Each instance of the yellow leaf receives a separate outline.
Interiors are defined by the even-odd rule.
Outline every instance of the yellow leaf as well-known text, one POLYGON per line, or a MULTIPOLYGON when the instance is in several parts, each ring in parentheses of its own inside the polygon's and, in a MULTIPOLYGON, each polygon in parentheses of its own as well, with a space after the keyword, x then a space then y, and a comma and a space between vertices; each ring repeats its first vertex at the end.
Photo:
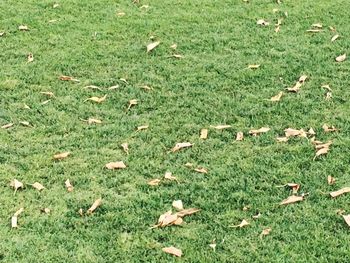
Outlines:
POLYGON ((73 185, 71 184, 69 179, 68 178, 65 182, 65 186, 66 186, 68 192, 72 192, 74 189, 73 185))
POLYGON ((32 187, 33 187, 39 191, 43 190, 44 189, 46 188, 41 184, 37 182, 36 181, 33 185, 32 183, 32 187))
POLYGON ((200 139, 207 139, 208 135, 208 129, 202 129, 200 133, 200 139))
POLYGON ((98 103, 101 103, 106 100, 107 94, 102 97, 96 97, 94 96, 87 99, 86 100, 87 102, 88 100, 91 101, 98 103))
POLYGON ((342 54, 344 55, 341 55, 337 57, 336 58, 337 63, 338 62, 342 62, 346 60, 346 54, 342 54))
POLYGON ((87 214, 92 214, 102 203, 102 199, 100 198, 96 200, 95 201, 92 205, 87 211, 87 214))
POLYGON ((111 170, 116 169, 122 169, 126 168, 126 166, 123 161, 118 161, 116 162, 111 162, 106 164, 105 166, 106 168, 111 170))
POLYGON ((350 191, 350 187, 347 187, 343 188, 337 191, 334 191, 330 193, 331 197, 332 197, 334 198, 346 193, 349 193, 350 191))
POLYGON ((160 43, 160 41, 155 41, 157 42, 153 42, 147 45, 147 53, 148 53, 155 49, 160 43))
POLYGON ((177 257, 181 257, 182 255, 182 251, 179 249, 172 246, 170 247, 168 247, 162 248, 162 251, 169 254, 173 255, 177 257))
POLYGON ((283 92, 279 92, 278 94, 270 98, 272 99, 269 99, 273 102, 280 101, 281 97, 283 96, 283 92))
POLYGON ((64 153, 55 154, 53 157, 54 160, 61 160, 66 158, 72 153, 68 152, 62 152, 64 153))
POLYGON ((249 225, 250 223, 244 219, 243 219, 239 225, 234 225, 229 227, 239 228, 242 228, 249 225))
POLYGON ((174 201, 173 201, 172 205, 176 210, 180 210, 180 211, 184 209, 183 204, 181 200, 176 200, 174 201))
POLYGON ((186 148, 193 146, 193 144, 189 142, 185 142, 181 143, 177 143, 172 150, 172 152, 175 152, 181 149, 186 148))
POLYGON ((280 205, 285 205, 294 203, 299 202, 304 200, 304 197, 303 196, 299 196, 294 195, 290 196, 286 199, 281 202, 280 205))

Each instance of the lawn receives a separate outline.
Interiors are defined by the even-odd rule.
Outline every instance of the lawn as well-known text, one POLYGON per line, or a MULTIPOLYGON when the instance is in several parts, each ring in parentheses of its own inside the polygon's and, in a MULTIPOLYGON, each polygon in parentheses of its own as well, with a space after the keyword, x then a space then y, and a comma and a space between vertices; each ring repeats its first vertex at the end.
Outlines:
POLYGON ((347 262, 349 258, 350 231, 341 214, 350 214, 350 193, 332 199, 328 193, 350 185, 349 147, 350 143, 350 61, 336 62, 335 58, 345 53, 350 55, 350 2, 346 0, 285 0, 280 4, 273 0, 191 0, 144 0, 134 3, 130 0, 27 1, 1 0, 0 6, 0 66, 0 126, 13 123, 12 127, 0 129, 0 173, 1 177, 0 242, 0 262, 347 262), (184 224, 151 229, 161 215, 172 208, 173 200, 181 200, 186 208, 199 208, 200 212, 184 217, 184 224), (316 131, 316 140, 333 142, 328 153, 315 158, 315 148, 309 133, 306 137, 290 137, 287 142, 277 142, 275 138, 283 136, 286 127, 308 131, 311 127, 316 131), (280 186, 289 183, 301 184, 297 195, 306 194, 302 202, 281 206, 281 201, 292 195, 292 189, 280 186), (171 246, 181 249, 184 255, 178 258, 163 252, 162 248, 171 246), (297 93, 287 91, 303 74, 308 77, 297 93), (124 169, 108 170, 105 164, 121 160, 128 166, 124 169), (19 215, 17 228, 11 228, 11 216, 23 206, 24 212, 19 215), (89 216, 85 212, 97 198, 102 198, 102 204, 89 216), (191 142, 193 146, 174 152, 170 150, 179 142, 191 142), (24 183, 24 188, 15 192, 10 183, 14 178, 24 183), (256 136, 249 135, 249 130, 270 127, 269 131, 256 136), (160 40, 160 45, 147 54, 146 45, 160 40), (70 151, 68 158, 53 160, 54 154, 70 151), (323 124, 334 125, 339 131, 324 132, 323 124), (105 95, 106 99, 100 104, 86 99, 105 95), (273 102, 269 99, 283 90, 281 101, 273 102), (46 188, 40 192, 30 185, 36 181, 46 188), (64 184, 68 178, 75 189, 69 193, 64 184), (177 181, 163 179, 165 172, 171 172, 177 181), (244 219, 250 222, 247 227, 233 228, 244 219), (208 139, 200 139, 200 130, 208 129, 208 139), (327 90, 322 85, 330 85, 332 98, 326 99, 327 90), (149 180, 162 179, 158 186, 149 186, 149 180), (244 132, 243 141, 236 141, 236 132, 244 132), (335 184, 327 184, 327 175, 336 178, 335 184), (64 81, 59 78, 69 76, 80 81, 64 81), (266 26, 258 25, 259 18, 271 23, 266 26), (90 118, 101 120, 100 124, 85 122, 90 118), (129 155, 120 146, 128 142, 129 155), (279 18, 281 22, 279 33, 274 31, 279 18), (219 131, 212 126, 231 125, 219 131), (198 167, 206 168, 207 173, 195 172, 198 167), (260 235, 267 227, 272 229, 268 235, 260 235), (28 62, 28 53, 33 53, 34 61, 28 62), (138 101, 128 109, 129 100, 138 101), (256 69, 248 69, 252 64, 261 65, 256 69), (137 131, 137 127, 147 125, 147 129, 137 131), (27 26, 29 30, 18 30, 21 25, 27 26), (43 213, 42 208, 50 208, 50 213, 43 213), (337 34, 339 38, 332 42, 332 37, 337 34), (314 28, 320 32, 306 32, 314 28), (323 27, 311 27, 316 23, 323 27))

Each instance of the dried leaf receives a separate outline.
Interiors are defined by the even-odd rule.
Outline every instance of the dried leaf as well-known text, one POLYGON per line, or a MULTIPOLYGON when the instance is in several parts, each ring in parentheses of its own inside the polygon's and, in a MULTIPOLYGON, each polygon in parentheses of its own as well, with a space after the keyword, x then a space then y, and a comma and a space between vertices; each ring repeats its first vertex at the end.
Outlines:
POLYGON ((87 99, 84 101, 92 101, 97 103, 101 103, 106 100, 107 94, 102 97, 98 97, 94 96, 87 99))
POLYGON ((288 137, 278 137, 276 138, 277 142, 281 142, 279 143, 283 142, 287 142, 288 141, 288 137))
POLYGON ((178 217, 182 217, 186 216, 191 215, 200 211, 200 209, 194 208, 188 208, 176 213, 176 214, 178 217))
POLYGON ((200 133, 200 139, 207 139, 208 135, 208 129, 202 129, 200 133))
POLYGON ((314 144, 316 144, 315 147, 317 149, 328 148, 332 145, 332 141, 326 142, 328 143, 323 143, 320 141, 314 141, 314 144))
POLYGON ((312 33, 318 33, 324 31, 320 29, 310 29, 308 30, 307 31, 307 32, 312 33))
POLYGON ((137 131, 139 131, 144 130, 149 128, 149 126, 147 125, 142 125, 144 126, 139 126, 137 127, 137 131))
POLYGON ((46 188, 41 184, 37 182, 36 181, 33 185, 32 183, 32 187, 33 187, 39 191, 43 190, 44 189, 46 188))
POLYGON ((209 247, 213 249, 214 253, 217 245, 215 242, 215 241, 214 239, 210 245, 209 243, 209 247))
POLYGON ((31 126, 29 122, 27 121, 20 121, 19 123, 24 126, 29 127, 31 126))
POLYGON ((335 183, 336 179, 334 177, 330 176, 328 176, 327 179, 328 185, 331 185, 335 183))
POLYGON ((5 32, 0 32, 0 37, 1 37, 5 35, 5 32))
POLYGON ((332 98, 332 93, 331 92, 327 92, 325 98, 327 100, 333 99, 332 98))
POLYGON ((269 235, 272 230, 271 228, 267 228, 265 229, 264 229, 260 235, 260 239, 261 238, 264 236, 269 235))
POLYGON ((78 212, 80 216, 84 216, 84 213, 82 208, 81 207, 78 211, 78 212))
POLYGON ((176 200, 174 201, 173 201, 172 205, 176 210, 180 210, 180 211, 184 209, 183 204, 181 200, 176 200))
POLYGON ((260 64, 250 64, 249 66, 248 64, 248 69, 258 69, 260 66, 260 64))
POLYGON ((54 97, 54 93, 49 91, 45 91, 47 92, 41 92, 39 93, 45 95, 49 97, 54 97))
POLYGON ((121 86, 117 85, 115 85, 110 87, 109 86, 108 90, 114 90, 119 88, 121 86))
POLYGON ((59 6, 58 2, 57 4, 56 2, 54 5, 53 3, 53 8, 58 8, 59 6))
POLYGON ((293 92, 297 93, 300 89, 300 88, 302 85, 302 83, 298 81, 299 82, 295 82, 297 83, 292 87, 290 88, 287 88, 287 91, 292 92, 293 92))
POLYGON ((67 76, 63 75, 58 78, 63 81, 67 81, 80 82, 79 80, 74 78, 70 76, 67 76))
POLYGON ((244 139, 244 135, 243 132, 237 132, 236 137, 236 141, 242 141, 244 139))
POLYGON ((39 210, 41 211, 41 212, 46 214, 50 214, 51 210, 48 208, 43 208, 39 210))
POLYGON ((350 191, 350 187, 347 187, 343 188, 337 191, 334 191, 330 193, 331 197, 332 197, 334 198, 346 193, 349 193, 350 191))
POLYGON ((322 24, 318 23, 314 23, 316 24, 312 24, 312 27, 317 28, 322 28, 323 27, 322 24))
POLYGON ((155 49, 160 43, 160 41, 155 41, 157 42, 153 42, 147 45, 147 53, 148 53, 155 49))
POLYGON ((257 21, 257 25, 266 26, 270 25, 269 24, 269 22, 264 20, 265 19, 260 19, 257 21))
POLYGON ((302 129, 299 130, 291 128, 288 128, 284 130, 285 132, 285 136, 288 137, 298 136, 299 137, 305 137, 305 138, 307 137, 307 133, 302 129))
POLYGON ((133 106, 138 104, 138 100, 137 99, 133 99, 129 101, 129 104, 127 110, 128 110, 133 106))
POLYGON ((50 102, 51 100, 50 99, 45 101, 44 101, 39 104, 44 105, 50 102))
POLYGON ((171 57, 175 58, 180 59, 184 58, 184 56, 179 54, 173 54, 169 57, 171 57))
POLYGON ((347 225, 350 227, 350 214, 348 215, 343 215, 343 217, 347 225))
POLYGON ((280 26, 276 26, 275 29, 276 34, 277 33, 280 32, 280 26))
POLYGON ((177 257, 181 257, 182 255, 182 251, 179 249, 172 246, 170 247, 168 247, 162 248, 162 251, 169 254, 173 255, 177 257))
POLYGON ((166 172, 164 176, 164 179, 171 180, 171 181, 175 180, 176 182, 177 178, 171 175, 173 174, 170 172, 166 172))
POLYGON ((28 105, 24 103, 23 106, 24 109, 31 109, 28 105))
POLYGON ((308 134, 312 135, 316 135, 316 133, 312 127, 310 127, 309 131, 308 129, 308 134))
POLYGON ((94 85, 89 85, 82 88, 85 89, 89 89, 98 90, 102 91, 103 90, 99 87, 94 85))
POLYGON ((160 179, 153 179, 147 183, 148 185, 153 186, 158 186, 161 181, 160 179))
POLYGON ((331 42, 333 42, 339 38, 339 35, 338 34, 334 35, 331 39, 331 42))
POLYGON ((145 90, 149 90, 149 91, 153 89, 153 88, 146 85, 143 85, 139 87, 145 90))
POLYGON ((208 173, 207 169, 206 169, 202 167, 197 167, 199 168, 196 168, 193 170, 199 173, 202 173, 207 174, 208 173))
POLYGON ((177 47, 177 43, 176 45, 175 43, 171 45, 170 48, 174 49, 174 51, 177 47))
POLYGON ((61 160, 66 158, 72 153, 68 152, 62 152, 64 153, 55 154, 53 157, 54 160, 61 160))
POLYGON ((17 223, 18 219, 18 217, 24 210, 24 208, 21 208, 15 212, 11 219, 11 226, 12 228, 16 228, 18 227, 17 223))
POLYGON ((66 186, 68 192, 72 192, 74 189, 73 185, 71 184, 69 179, 68 178, 65 182, 65 186, 66 186))
POLYGON ((281 202, 280 205, 285 205, 294 203, 299 202, 304 200, 304 197, 303 196, 299 196, 294 195, 290 196, 286 199, 281 202))
POLYGON ((250 223, 244 219, 243 219, 239 225, 234 225, 229 227, 239 228, 242 228, 249 225, 250 223))
POLYGON ((120 17, 125 16, 125 13, 123 12, 118 12, 116 15, 120 17))
POLYGON ((129 150, 128 143, 122 143, 121 146, 126 154, 128 155, 129 154, 129 150))
POLYGON ((13 123, 10 123, 6 124, 0 127, 3 129, 7 129, 12 127, 15 125, 13 123))
POLYGON ((279 92, 278 94, 270 98, 271 101, 273 102, 280 101, 281 97, 283 96, 283 92, 279 92))
POLYGON ((110 170, 117 169, 122 169, 126 168, 126 166, 123 161, 119 161, 115 162, 111 162, 106 164, 105 167, 110 170))
POLYGON ((89 125, 94 124, 100 124, 103 122, 101 120, 92 118, 89 118, 87 121, 87 122, 89 125))
POLYGON ((344 55, 341 55, 337 57, 336 58, 337 63, 338 62, 342 62, 346 60, 346 54, 342 54, 344 55))
POLYGON ((32 53, 29 53, 27 57, 27 59, 28 63, 29 63, 34 61, 34 58, 32 53))
POLYGON ((29 29, 27 25, 20 25, 18 28, 19 30, 24 31, 29 31, 29 29))
POLYGON ((102 203, 102 199, 100 198, 96 200, 95 201, 92 205, 87 211, 87 214, 92 214, 102 203))
POLYGON ((321 88, 324 88, 329 91, 333 91, 332 90, 329 85, 322 85, 321 88))
POLYGON ((257 214, 252 216, 253 219, 257 219, 261 217, 261 213, 260 212, 257 214))
POLYGON ((315 156, 314 159, 315 161, 316 157, 317 157, 321 155, 326 155, 328 153, 329 149, 328 147, 323 147, 325 148, 322 148, 317 151, 315 156))
POLYGON ((262 133, 266 133, 266 132, 270 131, 270 128, 266 127, 263 127, 257 130, 250 130, 249 133, 250 134, 254 136, 258 135, 262 133))
POLYGON ((300 184, 293 183, 289 183, 286 185, 292 188, 293 195, 294 193, 295 195, 298 191, 300 187, 300 184))
POLYGON ((304 83, 308 77, 306 75, 302 75, 299 79, 298 81, 301 83, 304 83))
POLYGON ((15 192, 19 189, 22 188, 22 190, 24 186, 22 182, 21 182, 16 179, 15 178, 12 182, 11 180, 10 186, 14 188, 15 192))
POLYGON ((186 148, 193 146, 193 144, 189 142, 184 142, 182 143, 177 143, 173 149, 172 148, 172 152, 175 152, 181 149, 186 148))
POLYGON ((334 132, 339 130, 337 129, 333 126, 329 126, 326 124, 325 123, 322 127, 325 133, 326 132, 334 132))
POLYGON ((219 130, 230 128, 233 126, 229 125, 218 125, 216 126, 210 126, 213 128, 219 130))

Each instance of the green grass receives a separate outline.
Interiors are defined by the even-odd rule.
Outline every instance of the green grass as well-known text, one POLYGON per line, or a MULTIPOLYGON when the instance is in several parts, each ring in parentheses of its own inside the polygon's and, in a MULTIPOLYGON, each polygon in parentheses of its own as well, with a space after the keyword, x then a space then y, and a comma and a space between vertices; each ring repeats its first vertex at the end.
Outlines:
POLYGON ((102 0, 58 1, 60 6, 54 9, 52 0, 28 1, 1 0, 0 5, 0 30, 6 33, 0 40, 0 126, 13 121, 15 127, 0 130, 1 207, 0 212, 0 262, 346 262, 349 258, 349 228, 335 210, 343 209, 350 214, 350 194, 332 200, 327 193, 350 184, 349 172, 350 116, 349 96, 350 72, 349 61, 337 64, 334 57, 350 51, 349 32, 350 4, 348 0, 285 0, 280 6, 271 0, 255 0, 245 3, 240 0, 144 1, 137 5, 129 1, 102 0), (320 141, 334 140, 329 155, 313 161, 314 149, 307 139, 293 139, 282 145, 274 140, 287 127, 308 129, 313 126, 320 141), (172 201, 180 198, 186 207, 200 208, 201 212, 185 218, 184 226, 149 230, 160 215, 170 209, 172 201), (310 193, 304 202, 283 207, 279 206, 280 201, 291 195, 291 191, 276 186, 290 182, 301 183, 301 192, 310 193), (268 99, 287 87, 291 87, 303 73, 310 77, 298 94, 286 94, 279 103, 271 103, 268 99), (15 178, 28 184, 38 181, 47 188, 40 193, 28 186, 14 195, 8 183, 15 178), (179 179, 179 183, 167 182, 155 188, 146 185, 150 179, 162 177, 167 170, 179 179), (219 124, 230 124, 233 128, 222 131, 210 129, 208 140, 199 140, 199 129, 219 124), (91 216, 79 217, 78 208, 86 209, 99 197, 103 198, 103 205, 91 216), (183 250, 183 258, 177 259, 160 251, 164 246, 174 246, 183 250), (103 169, 106 162, 124 160, 128 169, 113 171, 103 169), (175 143, 183 141, 195 142, 194 147, 175 153, 168 153, 175 143), (19 229, 10 229, 10 218, 20 206, 26 209, 19 219, 19 229), (185 167, 187 161, 208 168, 208 174, 199 174, 185 167), (248 130, 269 126, 270 132, 257 137, 247 136, 248 130), (145 52, 151 36, 162 42, 150 55, 145 52), (312 23, 324 24, 324 31, 316 34, 305 33, 312 23), (326 101, 321 84, 329 84, 333 90, 333 100, 326 101), (60 162, 53 162, 52 155, 71 150, 71 156, 60 162), (108 99, 100 105, 84 101, 89 97, 106 95, 108 99), (325 122, 340 129, 339 133, 324 133, 321 127, 325 122), (177 53, 186 57, 180 60, 167 57, 175 52, 168 47, 174 43, 178 45, 177 53), (102 125, 88 125, 81 120, 91 117, 102 119, 102 125), (64 82, 57 79, 62 75, 75 76, 81 83, 64 82), (242 229, 229 228, 243 219, 249 220, 251 225, 242 229), (41 91, 52 91, 56 96, 46 105, 39 104, 47 99, 41 91), (71 194, 65 190, 64 181, 69 178, 76 188, 71 194), (332 33, 327 26, 335 26, 340 38, 331 44, 332 33), (255 22, 262 17, 272 23, 267 27, 258 27, 255 22), (274 28, 277 18, 284 18, 280 33, 275 33, 274 28), (235 142, 236 131, 245 131, 245 141, 235 142), (124 142, 130 143, 130 155, 126 155, 119 146, 124 142), (328 174, 337 177, 336 185, 329 186, 326 180, 328 174), (259 235, 267 226, 272 228, 271 234, 261 239, 259 235), (139 99, 139 104, 126 111, 130 99, 139 99), (103 91, 83 89, 87 84, 102 87, 103 91), (148 124, 149 130, 135 132, 136 126, 148 124), (247 70, 248 64, 262 64, 258 70, 247 70), (21 23, 29 26, 29 32, 18 31, 21 23), (215 253, 209 246, 213 239, 218 243, 215 253), (40 212, 45 206, 52 210, 49 216, 40 212), (28 64, 26 58, 31 51, 35 61, 28 64), (22 127, 19 121, 29 121, 33 127, 22 127), (250 219, 258 210, 263 215, 257 220, 250 219), (152 92, 141 89, 142 84, 153 87, 152 92), (118 83, 121 88, 114 90, 106 89, 118 83), (140 5, 149 5, 149 10, 140 10, 140 5), (126 16, 118 17, 116 12, 125 12, 126 16), (249 206, 251 210, 243 211, 243 206, 249 206), (128 79, 128 84, 123 83, 120 78, 128 79), (24 109, 24 102, 32 109, 24 109), (273 14, 274 7, 281 11, 273 14))

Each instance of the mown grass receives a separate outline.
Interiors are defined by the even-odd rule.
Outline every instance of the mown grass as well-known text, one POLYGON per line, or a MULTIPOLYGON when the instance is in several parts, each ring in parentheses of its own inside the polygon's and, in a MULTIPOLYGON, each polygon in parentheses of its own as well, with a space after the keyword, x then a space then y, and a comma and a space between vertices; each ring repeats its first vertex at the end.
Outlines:
POLYGON ((271 0, 243 2, 239 0, 145 1, 135 5, 130 1, 58 1, 59 7, 54 9, 52 1, 24 1, 2 0, 0 4, 0 30, 6 33, 0 40, 1 49, 0 56, 0 124, 15 123, 13 128, 0 131, 1 208, 0 213, 0 258, 2 262, 314 262, 344 262, 348 260, 349 229, 336 210, 341 209, 350 214, 349 195, 332 200, 327 193, 349 185, 349 160, 348 156, 350 116, 349 99, 350 68, 348 61, 336 64, 334 57, 350 51, 349 32, 350 3, 346 0, 284 1, 280 6, 271 0), (285 144, 278 144, 274 139, 288 127, 308 129, 313 126, 320 141, 334 140, 329 155, 313 161, 314 150, 308 139, 294 139, 285 144), (200 207, 201 212, 186 218, 183 226, 149 230, 160 214, 170 209, 172 201, 180 198, 187 207, 200 207), (311 193, 304 202, 283 207, 278 204, 292 193, 288 189, 275 187, 289 182, 301 183, 301 192, 311 193), (303 73, 310 77, 298 94, 287 94, 276 104, 267 100, 295 82, 303 73), (8 183, 15 178, 28 184, 39 181, 47 188, 40 193, 28 186, 14 195, 8 183), (180 183, 166 182, 155 188, 147 185, 149 179, 160 178, 170 170, 180 183), (87 209, 97 197, 103 197, 103 205, 91 216, 79 217, 78 208, 87 209), (221 131, 210 129, 208 140, 199 140, 199 129, 219 124, 230 124, 233 128, 221 131), (127 165, 127 169, 115 171, 104 170, 105 163, 122 159, 127 165), (164 246, 174 246, 182 249, 184 254, 180 260, 160 251, 164 246), (10 228, 10 216, 21 206, 26 209, 19 219, 19 229, 10 228), (175 153, 168 153, 175 143, 183 141, 195 142, 194 147, 175 153), (247 136, 248 130, 268 125, 273 131, 257 137, 247 136), (208 168, 208 174, 197 174, 183 165, 188 162, 208 168), (152 36, 162 42, 150 55, 144 51, 152 36), (333 100, 325 100, 321 84, 329 84, 333 90, 333 100), (60 162, 52 161, 53 153, 71 151, 71 156, 60 162), (108 94, 105 103, 97 104, 84 101, 89 97, 108 94), (316 34, 305 33, 316 22, 324 24, 324 31, 316 34), (321 127, 325 122, 340 129, 338 133, 324 133, 321 127), (168 47, 175 42, 178 46, 176 52, 186 57, 179 60, 167 57, 175 52, 168 47), (229 228, 245 218, 251 222, 251 226, 241 229, 229 228), (91 117, 102 119, 102 125, 88 125, 81 120, 91 117), (57 79, 62 75, 75 76, 81 83, 64 82, 57 79), (48 104, 40 105, 46 98, 41 91, 52 91, 56 95, 48 104), (76 188, 72 193, 67 193, 63 182, 69 178, 76 188), (334 26, 341 37, 331 44, 332 33, 327 26, 334 26), (273 25, 259 28, 255 22, 262 17, 273 25), (236 131, 244 131, 246 136, 243 142, 235 142, 236 131), (130 154, 126 156, 119 145, 124 142, 130 143, 130 154), (280 32, 275 34, 273 24, 284 17, 280 32), (129 99, 138 99, 140 103, 126 112, 129 99), (336 185, 329 186, 326 180, 328 174, 337 177, 336 185), (261 239, 259 235, 267 226, 272 228, 271 234, 261 239), (82 89, 88 85, 103 87, 103 91, 82 89), (149 130, 135 132, 136 126, 148 124, 149 130), (29 25, 30 31, 24 32, 17 30, 20 24, 29 25), (258 70, 247 70, 248 64, 262 64, 258 70), (33 52, 35 62, 27 63, 26 55, 33 52), (22 127, 18 121, 29 121, 33 127, 22 127), (45 206, 52 210, 49 216, 40 212, 45 206), (250 219, 258 210, 263 215, 257 220, 250 219), (215 252, 208 246, 215 238, 217 245, 215 252), (142 84, 153 87, 152 92, 141 89, 142 84), (121 85, 118 90, 107 90, 111 85, 121 85), (125 12, 125 16, 117 17, 117 12, 125 12), (150 5, 147 10, 141 9, 141 5, 150 5), (242 211, 243 206, 249 206, 250 210, 242 211), (126 78, 128 85, 119 79, 126 78))

